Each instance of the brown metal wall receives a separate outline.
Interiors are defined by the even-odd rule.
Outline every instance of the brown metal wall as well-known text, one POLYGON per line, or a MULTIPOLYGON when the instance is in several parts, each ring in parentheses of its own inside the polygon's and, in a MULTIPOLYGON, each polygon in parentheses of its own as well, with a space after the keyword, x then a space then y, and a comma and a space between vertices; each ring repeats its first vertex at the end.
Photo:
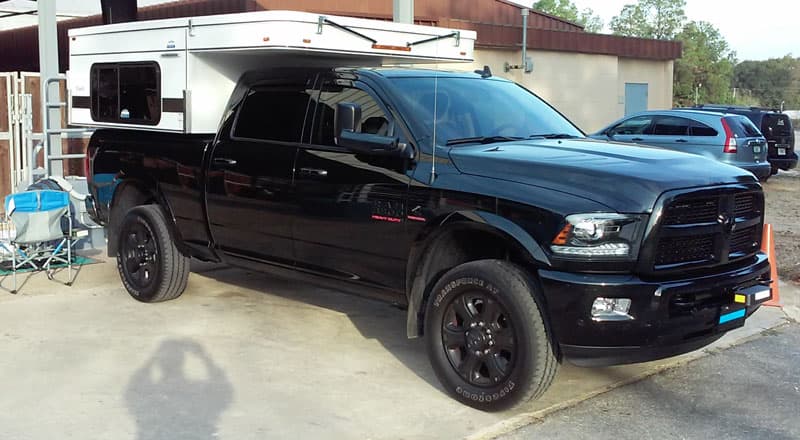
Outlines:
MULTIPOLYGON (((478 35, 477 47, 515 48, 520 46, 521 20, 519 7, 503 0, 415 0, 415 14, 417 23, 476 30, 478 35)), ((529 20, 529 43, 539 49, 591 53, 602 53, 634 58, 661 59, 680 58, 680 43, 626 38, 584 33, 579 25, 532 10, 529 20)), ((335 0, 183 0, 139 9, 139 20, 245 12, 268 9, 285 9, 389 20, 392 15, 392 0, 335 0)), ((0 32, 0 71, 38 71, 38 43, 36 26, 0 32)), ((60 71, 64 72, 68 68, 67 29, 103 24, 100 15, 66 21, 58 23, 60 71)))
MULTIPOLYGON (((477 47, 519 48, 521 35, 521 19, 519 7, 503 0, 415 0, 416 23, 464 29, 476 30, 478 34, 477 47)), ((529 20, 529 47, 536 49, 614 55, 624 57, 662 60, 680 58, 682 46, 678 42, 638 39, 585 33, 579 25, 532 10, 529 20)), ((268 9, 285 9, 389 20, 392 15, 392 0, 337 0, 184 0, 139 9, 139 20, 244 12, 268 9)), ((0 32, 0 71, 38 71, 38 44, 36 27, 0 32)), ((102 24, 100 15, 61 22, 58 24, 60 71, 68 69, 67 29, 102 24)))

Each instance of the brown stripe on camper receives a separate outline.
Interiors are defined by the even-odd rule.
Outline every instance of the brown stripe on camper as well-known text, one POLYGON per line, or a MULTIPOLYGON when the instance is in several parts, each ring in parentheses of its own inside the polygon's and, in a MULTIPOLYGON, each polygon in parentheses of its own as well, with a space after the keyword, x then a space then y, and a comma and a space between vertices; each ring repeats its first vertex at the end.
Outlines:
POLYGON ((182 113, 185 111, 184 98, 162 98, 162 112, 173 112, 182 113))
POLYGON ((91 98, 88 96, 72 96, 71 101, 72 99, 72 108, 76 108, 89 109, 91 102, 91 98))

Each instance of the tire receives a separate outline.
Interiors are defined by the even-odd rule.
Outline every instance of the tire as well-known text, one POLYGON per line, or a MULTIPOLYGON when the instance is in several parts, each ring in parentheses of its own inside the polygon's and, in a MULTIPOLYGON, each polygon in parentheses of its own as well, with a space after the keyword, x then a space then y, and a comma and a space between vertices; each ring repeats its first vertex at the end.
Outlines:
POLYGON ((539 397, 548 389, 558 369, 557 357, 543 317, 538 287, 521 269, 510 263, 498 260, 480 260, 459 265, 443 275, 432 289, 426 308, 425 333, 428 355, 435 373, 447 392, 462 403, 484 411, 502 410, 539 397))
POLYGON ((136 300, 148 303, 166 301, 179 297, 186 288, 189 271, 189 259, 178 250, 174 242, 161 209, 156 205, 144 205, 131 208, 125 215, 119 227, 117 254, 117 267, 123 284, 130 295, 136 300))

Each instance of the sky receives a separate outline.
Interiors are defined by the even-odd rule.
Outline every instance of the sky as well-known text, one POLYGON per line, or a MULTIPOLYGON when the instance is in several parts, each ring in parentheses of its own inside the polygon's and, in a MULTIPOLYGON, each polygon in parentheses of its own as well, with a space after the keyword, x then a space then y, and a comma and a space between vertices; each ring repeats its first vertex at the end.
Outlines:
MULTIPOLYGON (((736 54, 739 60, 759 60, 781 57, 791 53, 796 57, 800 57, 800 0, 686 0, 686 14, 689 20, 708 21, 718 28, 736 54)), ((572 0, 579 9, 590 8, 606 22, 605 32, 610 32, 607 27, 612 17, 619 14, 625 4, 634 3, 636 0, 572 0)), ((100 13, 100 0, 56 0, 59 11, 84 15, 100 13)), ((35 2, 28 0, 11 0, 0 4, 4 9, 16 4, 21 7, 35 7, 35 2)), ((31 20, 20 25, 35 24, 35 17, 24 16, 13 19, 7 19, 5 26, 10 26, 13 20, 31 20)), ((156 3, 162 3, 168 0, 137 0, 140 7, 156 3)), ((511 0, 522 5, 531 6, 535 0, 511 0)))
MULTIPOLYGON (((728 42, 730 47, 736 52, 738 60, 762 60, 770 58, 779 58, 791 53, 796 57, 800 57, 800 0, 687 0, 685 11, 689 20, 710 22, 718 29, 728 42)), ((610 32, 608 25, 612 18, 618 14, 626 4, 635 3, 635 0, 572 0, 579 10, 590 8, 606 22, 605 32, 610 32)), ((514 1, 518 3, 532 5, 534 1, 528 2, 514 1)))

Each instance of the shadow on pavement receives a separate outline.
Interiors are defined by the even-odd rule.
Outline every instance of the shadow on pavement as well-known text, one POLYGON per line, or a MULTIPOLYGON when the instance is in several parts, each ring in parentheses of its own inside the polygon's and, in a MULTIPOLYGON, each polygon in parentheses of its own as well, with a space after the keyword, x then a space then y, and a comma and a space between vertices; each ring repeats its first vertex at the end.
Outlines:
POLYGON ((164 341, 146 363, 133 374, 125 392, 126 405, 137 426, 137 440, 187 439, 218 439, 217 424, 222 413, 232 403, 233 389, 225 374, 213 361, 200 344, 188 339, 164 341))
MULTIPOLYGON (((438 390, 443 392, 429 364, 423 338, 411 339, 406 338, 406 311, 387 302, 298 280, 279 277, 264 273, 217 264, 197 262, 193 261, 191 269, 195 273, 228 284, 326 309, 346 315, 358 332, 366 339, 371 339, 380 343, 387 351, 416 375, 438 390)), ((300 326, 306 323, 296 323, 300 326)))

